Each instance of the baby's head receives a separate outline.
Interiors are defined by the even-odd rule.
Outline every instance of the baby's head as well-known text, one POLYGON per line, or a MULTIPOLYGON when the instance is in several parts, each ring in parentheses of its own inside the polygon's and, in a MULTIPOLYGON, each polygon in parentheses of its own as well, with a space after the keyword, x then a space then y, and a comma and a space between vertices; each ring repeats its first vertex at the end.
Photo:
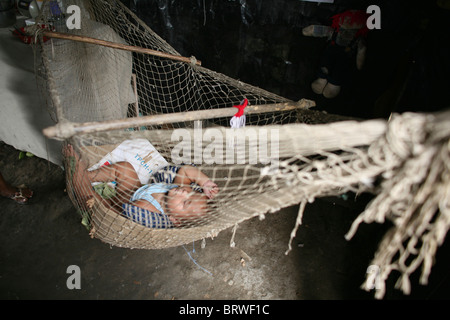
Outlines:
POLYGON ((181 187, 174 188, 169 191, 166 196, 166 209, 171 220, 178 226, 182 226, 194 221, 206 215, 207 213, 207 196, 202 193, 194 191, 192 188, 185 186, 179 186, 181 187))

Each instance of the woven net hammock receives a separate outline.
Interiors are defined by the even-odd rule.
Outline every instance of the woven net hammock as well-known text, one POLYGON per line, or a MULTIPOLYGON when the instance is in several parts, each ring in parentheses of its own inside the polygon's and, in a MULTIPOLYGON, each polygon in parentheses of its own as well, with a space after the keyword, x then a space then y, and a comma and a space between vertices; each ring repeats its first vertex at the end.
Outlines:
POLYGON ((346 237, 350 240, 360 223, 392 221, 394 226, 385 236, 372 263, 379 267, 376 296, 383 297, 385 280, 393 269, 402 273, 398 284, 405 293, 409 293, 409 275, 422 265, 422 282, 426 283, 437 248, 443 242, 450 223, 449 198, 449 143, 450 113, 393 115, 389 121, 346 119, 310 109, 315 103, 307 100, 293 101, 204 68, 194 57, 184 58, 118 1, 64 1, 63 13, 71 3, 81 8, 81 29, 69 29, 66 22, 62 23, 52 1, 45 2, 37 22, 53 28, 33 28, 36 39, 36 74, 51 113, 57 123, 44 131, 46 136, 66 141, 64 151, 68 193, 91 236, 115 246, 130 248, 154 249, 172 247, 216 236, 220 231, 234 227, 245 220, 299 204, 299 215, 291 235, 291 241, 300 225, 305 205, 319 197, 353 193, 371 192, 375 197, 354 223, 346 237), (138 201, 152 204, 151 200, 131 200, 142 186, 172 186, 176 182, 177 187, 153 193, 153 200, 166 206, 152 211, 139 206, 138 201), (249 102, 243 113, 245 126, 231 128, 230 122, 242 101, 249 102), (188 214, 182 215, 175 205, 187 206, 188 214), (182 198, 175 190, 187 190, 182 198))

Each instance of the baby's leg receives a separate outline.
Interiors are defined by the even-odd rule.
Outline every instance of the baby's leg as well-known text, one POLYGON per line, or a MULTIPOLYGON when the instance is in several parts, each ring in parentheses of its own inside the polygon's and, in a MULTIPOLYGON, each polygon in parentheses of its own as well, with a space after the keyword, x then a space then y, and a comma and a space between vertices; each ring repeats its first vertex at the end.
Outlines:
POLYGON ((99 169, 87 172, 88 178, 91 182, 107 182, 116 181, 116 187, 117 201, 120 202, 120 207, 122 203, 128 203, 131 197, 136 190, 141 186, 140 181, 138 177, 136 172, 131 164, 127 162, 118 162, 118 163, 106 166, 100 167, 99 169))
POLYGON ((140 186, 140 182, 134 168, 128 163, 122 162, 107 166, 104 166, 96 170, 88 171, 88 166, 84 160, 77 154, 71 145, 68 145, 64 150, 66 157, 73 157, 74 161, 74 173, 72 179, 73 188, 77 196, 79 205, 83 207, 89 206, 88 201, 94 197, 106 204, 113 204, 99 196, 92 188, 92 182, 110 182, 114 181, 117 183, 116 190, 116 196, 113 200, 116 205, 121 206, 122 203, 129 202, 130 199, 135 190, 140 186))

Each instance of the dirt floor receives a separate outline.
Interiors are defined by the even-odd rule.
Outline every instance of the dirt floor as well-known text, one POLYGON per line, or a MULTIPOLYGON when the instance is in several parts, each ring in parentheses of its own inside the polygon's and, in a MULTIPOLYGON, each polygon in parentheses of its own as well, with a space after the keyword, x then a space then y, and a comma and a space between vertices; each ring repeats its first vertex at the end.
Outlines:
MULTIPOLYGON (((113 247, 89 236, 65 191, 64 172, 61 168, 43 159, 32 157, 19 160, 19 151, 0 142, 0 168, 5 178, 14 185, 26 184, 36 192, 31 204, 20 205, 7 198, 0 198, 0 298, 5 300, 26 299, 127 299, 238 300, 373 299, 373 293, 360 290, 368 266, 377 246, 378 241, 387 228, 382 225, 363 225, 351 241, 346 241, 343 237, 367 200, 321 199, 309 204, 290 253, 285 255, 289 239, 297 214, 298 206, 292 206, 274 214, 268 214, 264 220, 252 219, 239 225, 235 237, 236 247, 230 247, 231 230, 223 230, 217 238, 207 240, 205 248, 201 248, 201 241, 179 247, 157 250, 135 250, 113 247), (66 269, 72 265, 79 266, 81 274, 81 288, 69 290, 66 283, 70 275, 66 269)), ((429 286, 420 286, 413 281, 413 293, 409 298, 427 298, 436 299, 449 297, 448 259, 442 258, 433 270, 429 286)), ((385 299, 405 299, 404 294, 389 288, 385 299)), ((448 256, 448 245, 438 251, 448 256)))

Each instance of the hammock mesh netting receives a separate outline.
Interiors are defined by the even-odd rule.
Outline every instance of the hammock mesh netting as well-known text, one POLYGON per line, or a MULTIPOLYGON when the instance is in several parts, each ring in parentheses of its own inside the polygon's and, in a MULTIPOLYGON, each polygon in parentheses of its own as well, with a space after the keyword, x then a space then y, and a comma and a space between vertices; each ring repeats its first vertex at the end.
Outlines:
POLYGON ((55 27, 57 32, 80 37, 65 39, 37 27, 33 31, 36 37, 36 72, 38 81, 56 125, 45 131, 46 136, 66 141, 64 151, 68 193, 91 236, 112 245, 129 248, 155 249, 177 246, 216 236, 222 230, 233 227, 250 218, 276 212, 285 207, 300 204, 298 218, 291 235, 291 241, 300 225, 305 205, 318 197, 367 192, 374 193, 374 198, 355 222, 346 237, 350 239, 360 223, 392 221, 394 226, 385 236, 372 262, 380 268, 378 298, 384 295, 384 282, 393 269, 402 273, 398 284, 405 293, 409 293, 409 275, 423 264, 422 281, 426 282, 438 246, 443 242, 450 223, 449 198, 449 113, 431 114, 394 114, 389 121, 346 119, 310 109, 315 104, 307 99, 295 102, 204 68, 194 57, 185 59, 117 0, 64 1, 63 12, 71 3, 81 8, 81 29, 70 29, 55 16, 54 2, 45 2, 37 23, 55 27), (171 186, 176 182, 179 187, 167 192, 158 191, 153 198, 164 207, 146 211, 130 199, 139 187, 152 185, 171 186), (245 127, 230 128, 230 121, 245 98, 249 105, 244 109, 245 127), (117 48, 103 43, 87 43, 93 38, 128 47, 117 48), (175 205, 189 206, 187 214, 181 216, 175 205), (171 55, 167 58, 140 50, 147 49, 171 55), (175 190, 186 190, 182 198, 175 190))

